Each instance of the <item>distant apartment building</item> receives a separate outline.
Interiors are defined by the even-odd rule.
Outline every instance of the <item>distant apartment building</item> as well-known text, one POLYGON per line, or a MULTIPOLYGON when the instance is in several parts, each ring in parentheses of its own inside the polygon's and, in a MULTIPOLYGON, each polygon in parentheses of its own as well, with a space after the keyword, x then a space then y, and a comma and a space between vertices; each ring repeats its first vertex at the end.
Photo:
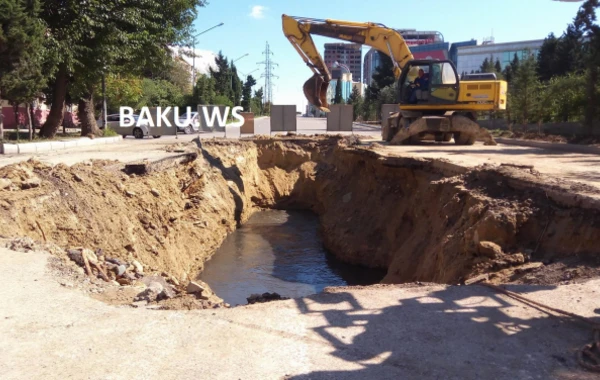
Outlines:
POLYGON ((526 59, 529 54, 537 56, 544 41, 542 38, 541 40, 535 40, 500 43, 495 43, 491 42, 474 46, 463 46, 457 47, 456 61, 458 74, 469 73, 479 70, 482 64, 486 58, 490 61, 494 62, 498 59, 503 70, 514 58, 515 53, 520 60, 526 59))
MULTIPOLYGON (((394 29, 401 34, 417 59, 425 59, 432 56, 432 59, 447 59, 448 53, 448 44, 444 42, 443 36, 440 32, 434 31, 420 31, 413 29, 394 29)), ((372 76, 377 68, 380 64, 380 58, 375 49, 370 49, 365 56, 363 67, 364 83, 369 87, 372 82, 372 76)))
POLYGON ((362 45, 351 43, 326 43, 325 46, 324 62, 328 68, 333 68, 336 63, 347 66, 355 79, 355 80, 360 82, 362 77, 362 45))

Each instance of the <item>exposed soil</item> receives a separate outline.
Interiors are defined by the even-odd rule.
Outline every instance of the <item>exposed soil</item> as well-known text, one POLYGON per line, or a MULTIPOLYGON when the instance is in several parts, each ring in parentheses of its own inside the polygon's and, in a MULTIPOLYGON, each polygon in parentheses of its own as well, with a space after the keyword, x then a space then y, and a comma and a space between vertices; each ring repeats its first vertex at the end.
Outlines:
MULTIPOLYGON (((356 264, 387 269, 384 283, 426 282, 457 283, 488 273, 492 282, 521 282, 551 284, 598 276, 600 272, 598 237, 600 232, 600 207, 594 199, 585 195, 590 189, 578 189, 568 182, 549 179, 527 168, 485 166, 462 172, 440 160, 383 156, 376 144, 364 146, 355 138, 327 137, 298 138, 290 136, 237 141, 212 140, 176 146, 185 155, 155 163, 124 166, 118 162, 98 161, 88 164, 50 166, 33 161, 0 168, 0 218, 4 237, 28 236, 39 242, 52 242, 66 266, 65 250, 81 247, 94 251, 101 249, 104 256, 142 264, 144 275, 129 284, 100 292, 104 301, 126 304, 147 287, 140 285, 146 276, 160 276, 180 294, 161 302, 165 308, 214 307, 186 294, 184 286, 197 274, 226 236, 260 208, 309 209, 319 214, 325 247, 342 260, 356 264), (569 271, 569 279, 564 276, 566 268, 583 268, 569 271)), ((88 276, 74 268, 82 280, 88 276)), ((94 283, 108 282, 92 278, 94 283)))

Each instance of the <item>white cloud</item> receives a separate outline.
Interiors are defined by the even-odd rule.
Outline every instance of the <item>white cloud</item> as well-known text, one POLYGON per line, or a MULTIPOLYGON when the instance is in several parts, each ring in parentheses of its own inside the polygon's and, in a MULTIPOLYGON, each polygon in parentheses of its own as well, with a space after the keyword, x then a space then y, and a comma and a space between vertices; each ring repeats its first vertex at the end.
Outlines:
POLYGON ((249 16, 253 18, 258 19, 264 18, 264 14, 265 12, 268 8, 264 6, 258 5, 256 5, 252 7, 249 16))

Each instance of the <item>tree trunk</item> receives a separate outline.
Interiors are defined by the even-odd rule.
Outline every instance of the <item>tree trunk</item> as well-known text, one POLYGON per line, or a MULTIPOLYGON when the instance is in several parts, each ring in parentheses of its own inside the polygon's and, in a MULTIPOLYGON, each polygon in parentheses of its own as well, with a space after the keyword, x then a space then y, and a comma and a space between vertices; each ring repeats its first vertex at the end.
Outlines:
POLYGON ((80 98, 78 105, 78 117, 80 121, 81 125, 81 136, 90 136, 88 135, 101 136, 102 133, 98 127, 96 121, 94 113, 94 109, 93 90, 91 90, 87 96, 80 98))
POLYGON ((29 106, 29 115, 30 121, 32 125, 32 131, 35 132, 35 122, 34 124, 35 119, 35 115, 33 103, 30 103, 29 106))
POLYGON ((30 103, 26 103, 26 109, 28 117, 28 125, 29 137, 29 141, 32 141, 33 139, 33 129, 31 112, 30 112, 32 107, 30 103))
POLYGON ((19 115, 18 104, 13 104, 13 109, 15 121, 16 135, 16 140, 19 140, 20 125, 19 120, 19 115))
POLYGON ((68 74, 66 64, 62 63, 60 66, 55 81, 51 109, 46 121, 40 130, 40 136, 49 138, 53 138, 56 134, 60 126, 63 122, 64 117, 65 103, 68 82, 67 79, 68 74))
POLYGON ((3 141, 4 139, 4 130, 3 119, 4 119, 2 102, 1 91, 0 89, 0 141, 3 141))
POLYGON ((594 120, 596 116, 597 112, 597 103, 598 101, 595 87, 597 82, 599 78, 598 72, 598 68, 593 66, 589 68, 588 86, 587 87, 588 103, 585 112, 585 123, 589 135, 593 135, 594 131, 594 120))

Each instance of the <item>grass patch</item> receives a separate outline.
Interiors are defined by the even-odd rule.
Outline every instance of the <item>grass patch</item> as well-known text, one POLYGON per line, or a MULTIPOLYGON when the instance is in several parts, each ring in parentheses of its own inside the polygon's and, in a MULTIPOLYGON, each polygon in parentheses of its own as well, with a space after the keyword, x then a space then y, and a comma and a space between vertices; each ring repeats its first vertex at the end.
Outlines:
POLYGON ((103 134, 102 137, 112 137, 120 135, 116 132, 116 131, 109 127, 107 127, 103 130, 103 134))

